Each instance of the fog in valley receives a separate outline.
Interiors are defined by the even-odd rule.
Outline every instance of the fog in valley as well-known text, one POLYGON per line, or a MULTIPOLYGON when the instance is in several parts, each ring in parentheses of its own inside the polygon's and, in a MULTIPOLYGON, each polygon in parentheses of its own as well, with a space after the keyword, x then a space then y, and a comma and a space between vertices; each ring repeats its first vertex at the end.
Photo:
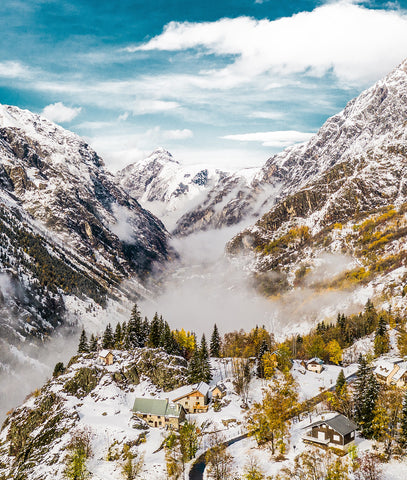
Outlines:
MULTIPOLYGON (((216 322, 221 334, 242 328, 248 330, 262 324, 280 340, 285 334, 304 333, 317 322, 327 317, 334 319, 338 311, 348 313, 359 311, 372 292, 331 292, 318 293, 311 287, 295 289, 277 298, 267 299, 255 291, 248 266, 250 258, 228 259, 224 252, 225 244, 241 229, 241 225, 221 230, 203 232, 184 238, 172 239, 173 246, 180 253, 180 258, 169 265, 165 273, 160 275, 158 288, 156 281, 149 299, 139 302, 141 313, 151 319, 156 311, 174 328, 195 331, 199 337, 204 333, 209 337, 216 322)), ((27 395, 35 389, 40 388, 46 379, 51 377, 55 364, 61 360, 65 364, 76 351, 82 323, 89 333, 101 333, 108 322, 114 325, 128 319, 132 304, 126 303, 109 302, 109 308, 106 312, 99 309, 91 313, 84 311, 77 330, 73 334, 71 328, 60 329, 52 338, 41 344, 37 344, 27 341, 17 347, 7 345, 4 341, 0 345, 0 420, 3 420, 7 411, 21 403, 27 395)), ((322 279, 336 274, 341 270, 345 269, 351 259, 342 256, 326 255, 316 260, 317 267, 310 275, 310 279, 322 279)), ((0 285, 4 297, 9 293, 7 281, 0 285)))

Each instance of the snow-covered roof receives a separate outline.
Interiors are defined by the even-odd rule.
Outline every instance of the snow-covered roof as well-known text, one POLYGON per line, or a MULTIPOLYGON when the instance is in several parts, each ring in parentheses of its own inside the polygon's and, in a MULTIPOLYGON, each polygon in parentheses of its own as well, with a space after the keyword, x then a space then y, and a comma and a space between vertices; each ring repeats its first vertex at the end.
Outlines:
POLYGON ((391 383, 399 381, 407 372, 407 370, 404 368, 399 368, 397 372, 393 375, 391 379, 391 383))
POLYGON ((312 358, 306 362, 307 365, 315 363, 320 365, 324 364, 323 360, 321 360, 321 359, 317 357, 314 357, 312 358))
POLYGON ((170 398, 172 398, 174 402, 175 401, 179 400, 196 392, 198 392, 205 396, 206 395, 208 394, 209 388, 210 388, 208 384, 204 382, 202 382, 192 385, 188 385, 175 390, 169 394, 170 398))
POLYGON ((106 358, 109 353, 113 355, 113 353, 109 350, 104 349, 99 352, 99 357, 104 358, 106 358))
POLYGON ((388 361, 379 361, 376 365, 374 372, 377 376, 378 375, 382 376, 387 378, 394 369, 396 365, 388 361))

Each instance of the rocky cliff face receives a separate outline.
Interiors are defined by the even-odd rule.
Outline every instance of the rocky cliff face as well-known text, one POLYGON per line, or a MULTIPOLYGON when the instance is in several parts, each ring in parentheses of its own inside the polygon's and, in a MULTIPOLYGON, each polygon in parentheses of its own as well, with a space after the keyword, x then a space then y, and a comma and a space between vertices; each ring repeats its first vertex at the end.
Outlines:
POLYGON ((356 262, 354 267, 364 268, 367 273, 363 280, 372 279, 373 270, 378 274, 377 263, 390 255, 398 255, 398 260, 391 263, 381 272, 405 266, 402 238, 405 219, 407 159, 407 63, 406 61, 385 78, 350 102, 343 111, 331 118, 306 145, 288 150, 270 159, 263 169, 263 177, 271 181, 280 181, 283 186, 274 206, 252 227, 247 229, 234 238, 228 246, 229 253, 246 252, 253 253, 252 269, 257 272, 278 271, 287 274, 288 284, 294 284, 296 280, 295 271, 301 267, 310 271, 316 259, 323 251, 353 255, 356 262))
POLYGON ((117 173, 116 180, 129 194, 133 196, 146 208, 158 216, 175 235, 183 235, 199 230, 203 230, 231 224, 238 222, 244 215, 244 207, 235 208, 232 199, 239 197, 241 191, 245 190, 249 191, 251 182, 259 169, 247 169, 234 173, 224 171, 211 167, 199 165, 190 165, 184 166, 174 159, 169 152, 161 148, 155 151, 143 161, 135 162, 117 173))
POLYGON ((122 280, 133 278, 133 293, 143 290, 142 283, 153 269, 169 259, 173 253, 168 245, 168 234, 162 223, 115 183, 113 176, 104 169, 102 159, 79 137, 33 113, 9 106, 0 105, 0 265, 2 273, 0 277, 0 352, 0 369, 7 363, 7 344, 21 342, 26 337, 36 336, 43 338, 64 322, 65 312, 71 308, 67 303, 67 297, 104 306, 109 296, 120 297, 122 280))

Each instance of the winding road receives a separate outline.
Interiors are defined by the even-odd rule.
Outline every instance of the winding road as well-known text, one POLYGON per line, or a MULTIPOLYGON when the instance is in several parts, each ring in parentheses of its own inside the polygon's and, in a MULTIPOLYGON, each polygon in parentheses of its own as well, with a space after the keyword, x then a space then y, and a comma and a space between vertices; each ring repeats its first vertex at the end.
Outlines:
MULTIPOLYGON (((205 451, 197 458, 193 465, 189 473, 189 480, 203 480, 203 475, 206 465, 205 458, 207 451, 205 451)), ((249 435, 246 433, 241 435, 240 435, 222 443, 224 445, 227 447, 245 438, 249 435)))

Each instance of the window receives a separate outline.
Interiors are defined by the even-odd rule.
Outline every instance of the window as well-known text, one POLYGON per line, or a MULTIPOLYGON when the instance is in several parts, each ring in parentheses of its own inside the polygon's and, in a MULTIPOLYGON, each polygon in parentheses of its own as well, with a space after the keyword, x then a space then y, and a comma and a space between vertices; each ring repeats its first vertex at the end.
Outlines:
POLYGON ((333 435, 333 440, 336 441, 340 441, 340 436, 338 435, 333 435))
POLYGON ((354 430, 353 433, 352 431, 350 436, 352 437, 350 438, 354 438, 355 434, 354 430))
POLYGON ((196 398, 198 401, 200 397, 198 396, 196 396, 196 398))

